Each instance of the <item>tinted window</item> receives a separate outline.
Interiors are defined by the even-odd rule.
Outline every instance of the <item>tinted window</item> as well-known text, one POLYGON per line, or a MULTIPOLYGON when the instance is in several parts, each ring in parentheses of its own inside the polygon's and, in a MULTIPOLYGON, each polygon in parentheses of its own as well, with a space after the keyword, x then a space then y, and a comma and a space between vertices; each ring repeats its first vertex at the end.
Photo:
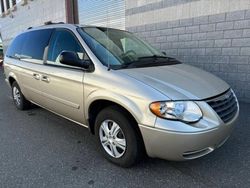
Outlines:
POLYGON ((46 46, 48 46, 49 41, 51 34, 53 30, 51 29, 47 29, 43 30, 31 31, 20 35, 15 38, 11 45, 8 49, 6 53, 8 57, 18 58, 23 59, 33 59, 42 60, 43 58, 44 50, 46 46))
POLYGON ((47 30, 32 31, 28 33, 27 32, 27 37, 22 48, 22 54, 23 56, 27 56, 27 58, 42 60, 43 58, 44 50, 46 46, 48 46, 49 41, 52 31, 51 29, 45 29, 47 30))
POLYGON ((22 35, 17 36, 12 42, 10 46, 8 48, 6 54, 6 56, 11 57, 17 57, 18 53, 20 56, 22 48, 22 47, 24 43, 25 39, 25 34, 20 34, 22 35))
POLYGON ((58 30, 56 31, 55 31, 51 39, 49 48, 48 53, 48 63, 56 62, 54 63, 58 64, 59 62, 59 55, 60 55, 62 51, 70 51, 75 52, 78 54, 79 58, 83 59, 87 58, 87 56, 84 52, 83 48, 82 47, 79 43, 75 36, 70 32, 66 30, 58 30))

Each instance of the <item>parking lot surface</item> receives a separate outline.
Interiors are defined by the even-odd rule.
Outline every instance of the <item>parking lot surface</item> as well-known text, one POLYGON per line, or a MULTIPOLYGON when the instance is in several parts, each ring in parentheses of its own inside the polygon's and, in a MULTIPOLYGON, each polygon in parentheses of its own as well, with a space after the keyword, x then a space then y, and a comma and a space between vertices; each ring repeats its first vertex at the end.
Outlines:
POLYGON ((54 187, 152 187, 250 187, 250 104, 244 103, 240 103, 240 119, 231 137, 221 148, 206 156, 195 160, 184 162, 173 162, 156 159, 147 158, 135 167, 128 169, 118 167, 106 161, 97 150, 95 139, 86 128, 77 125, 53 114, 41 108, 34 108, 28 111, 18 111, 13 104, 9 88, 4 81, 2 70, 0 70, 0 187, 54 187))

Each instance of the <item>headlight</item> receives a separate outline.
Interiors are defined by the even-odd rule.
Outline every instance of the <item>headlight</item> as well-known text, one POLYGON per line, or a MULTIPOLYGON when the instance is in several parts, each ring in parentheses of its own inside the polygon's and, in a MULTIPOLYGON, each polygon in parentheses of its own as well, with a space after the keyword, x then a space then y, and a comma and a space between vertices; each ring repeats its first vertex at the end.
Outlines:
POLYGON ((155 102, 150 104, 150 109, 156 116, 167 119, 184 121, 185 122, 193 123, 199 121, 202 117, 202 113, 199 107, 195 102, 189 101, 166 101, 164 102, 155 102))

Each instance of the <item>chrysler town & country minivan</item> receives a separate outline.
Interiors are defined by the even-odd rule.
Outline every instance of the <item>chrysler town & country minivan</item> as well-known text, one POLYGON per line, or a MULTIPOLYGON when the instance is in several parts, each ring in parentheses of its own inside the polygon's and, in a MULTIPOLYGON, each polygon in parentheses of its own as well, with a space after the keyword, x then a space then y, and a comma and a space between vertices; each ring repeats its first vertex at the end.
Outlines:
POLYGON ((110 28, 64 24, 55 24, 50 23, 41 27, 31 28, 17 36, 8 48, 4 61, 4 68, 6 80, 11 87, 15 106, 21 110, 26 110, 33 103, 89 129, 91 133, 95 135, 100 150, 108 160, 120 166, 127 167, 132 165, 139 161, 142 156, 146 155, 159 158, 178 161, 194 159, 206 155, 222 145, 229 137, 236 122, 239 112, 239 107, 237 99, 233 91, 227 83, 212 74, 191 66, 183 64, 174 58, 169 57, 129 32, 110 28))

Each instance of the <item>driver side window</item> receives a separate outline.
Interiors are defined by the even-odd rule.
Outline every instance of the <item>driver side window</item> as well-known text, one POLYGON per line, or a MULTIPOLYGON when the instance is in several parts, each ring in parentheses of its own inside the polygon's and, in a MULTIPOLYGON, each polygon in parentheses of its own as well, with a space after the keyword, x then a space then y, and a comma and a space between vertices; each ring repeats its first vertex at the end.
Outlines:
POLYGON ((74 35, 70 32, 66 30, 61 29, 56 31, 55 31, 51 38, 49 47, 48 52, 47 64, 52 64, 57 65, 69 67, 69 66, 61 64, 59 61, 59 57, 62 51, 69 51, 76 52, 78 55, 80 59, 86 60, 89 58, 88 57, 84 50, 74 35))

